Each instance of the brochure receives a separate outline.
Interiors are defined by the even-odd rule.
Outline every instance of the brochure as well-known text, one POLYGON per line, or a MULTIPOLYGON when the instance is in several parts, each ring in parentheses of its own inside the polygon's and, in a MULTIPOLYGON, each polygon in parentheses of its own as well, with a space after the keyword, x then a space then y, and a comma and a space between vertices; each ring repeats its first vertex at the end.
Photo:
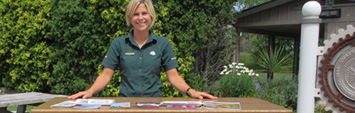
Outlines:
POLYGON ((202 103, 204 104, 199 108, 202 109, 214 109, 229 110, 241 110, 241 107, 240 102, 223 102, 209 101, 206 101, 202 103))
POLYGON ((76 108, 81 109, 98 109, 102 106, 99 104, 84 104, 82 105, 76 108))
POLYGON ((72 107, 76 105, 74 101, 65 101, 63 102, 49 106, 52 108, 68 108, 72 107))
POLYGON ((113 99, 78 99, 74 102, 78 105, 91 104, 106 105, 110 105, 116 101, 113 99))
POLYGON ((136 107, 144 109, 157 109, 161 106, 160 105, 159 103, 149 102, 137 102, 136 104, 137 106, 136 107))
POLYGON ((202 101, 164 101, 159 104, 162 106, 169 106, 167 105, 176 106, 201 106, 202 105, 202 101))
POLYGON ((111 108, 130 108, 131 106, 130 107, 130 102, 123 102, 119 103, 112 103, 110 107, 111 108))
POLYGON ((179 105, 167 105, 166 109, 194 109, 197 107, 193 106, 179 105))

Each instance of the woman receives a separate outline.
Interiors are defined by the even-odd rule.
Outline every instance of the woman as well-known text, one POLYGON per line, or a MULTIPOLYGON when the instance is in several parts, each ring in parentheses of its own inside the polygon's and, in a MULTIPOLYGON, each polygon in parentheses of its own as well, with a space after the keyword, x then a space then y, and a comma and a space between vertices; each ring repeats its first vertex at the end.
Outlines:
POLYGON ((75 99, 79 97, 86 98, 92 97, 92 95, 102 90, 110 81, 114 73, 115 69, 119 68, 120 70, 121 79, 119 97, 162 97, 162 85, 160 77, 161 67, 163 67, 166 72, 169 81, 177 90, 194 98, 203 99, 204 97, 212 99, 216 99, 218 98, 203 92, 196 91, 189 87, 186 83, 178 74, 177 70, 178 64, 171 45, 169 41, 164 37, 160 37, 152 33, 150 30, 154 24, 156 15, 151 0, 131 0, 127 6, 126 17, 126 21, 128 26, 132 25, 134 29, 128 35, 115 38, 106 54, 102 64, 104 67, 103 71, 97 78, 93 85, 86 91, 79 92, 76 94, 69 96, 68 99, 75 99))

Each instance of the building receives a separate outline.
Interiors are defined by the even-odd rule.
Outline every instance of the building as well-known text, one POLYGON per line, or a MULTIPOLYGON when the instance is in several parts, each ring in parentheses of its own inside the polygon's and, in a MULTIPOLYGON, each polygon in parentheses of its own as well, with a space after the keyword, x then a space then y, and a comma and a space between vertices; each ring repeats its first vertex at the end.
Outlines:
MULTIPOLYGON (((272 1, 250 8, 239 13, 235 17, 237 21, 234 25, 237 28, 238 32, 246 32, 251 33, 269 35, 269 46, 274 47, 274 42, 275 36, 285 37, 294 39, 295 43, 295 53, 293 71, 294 75, 298 75, 298 67, 300 34, 301 28, 302 11, 302 7, 308 0, 272 0, 272 1)), ((315 0, 320 3, 322 7, 322 11, 320 17, 322 21, 320 25, 320 29, 319 40, 328 39, 332 33, 337 33, 338 28, 346 28, 346 25, 350 24, 355 25, 355 0, 315 0)))

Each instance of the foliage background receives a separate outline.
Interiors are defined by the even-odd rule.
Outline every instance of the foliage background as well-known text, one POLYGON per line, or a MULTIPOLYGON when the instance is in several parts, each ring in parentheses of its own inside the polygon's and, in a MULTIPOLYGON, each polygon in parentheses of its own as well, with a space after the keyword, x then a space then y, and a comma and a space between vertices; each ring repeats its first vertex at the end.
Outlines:
POLYGON ((269 101, 272 103, 294 110, 297 110, 297 97, 298 90, 297 92, 298 86, 298 81, 296 80, 292 80, 280 79, 282 80, 278 80, 266 81, 265 83, 261 83, 263 84, 263 87, 259 88, 256 92, 257 97, 264 100, 269 101))
POLYGON ((213 91, 215 95, 215 96, 222 97, 255 97, 255 90, 256 88, 254 80, 254 75, 252 76, 247 75, 249 74, 244 74, 238 75, 235 73, 231 73, 223 76, 218 80, 214 86, 215 87, 213 91))
MULTIPOLYGON (((110 0, 106 1, 92 0, 18 0, 0 0, 0 65, 1 87, 28 92, 35 91, 70 95, 79 91, 88 89, 102 70, 101 64, 103 57, 112 41, 115 37, 125 35, 133 29, 125 25, 125 10, 129 0, 110 0)), ((157 15, 157 20, 155 25, 152 30, 158 35, 168 38, 171 42, 178 60, 179 66, 179 74, 194 88, 198 90, 204 90, 220 77, 213 75, 221 70, 217 67, 226 63, 230 58, 233 46, 229 47, 233 43, 231 40, 234 28, 226 27, 234 22, 232 12, 235 1, 196 0, 182 1, 169 0, 165 1, 153 0, 157 15), (227 30, 231 33, 226 34, 227 30)), ((111 81, 103 91, 95 96, 117 96, 119 89, 119 84, 120 78, 118 74, 119 68, 111 81)), ((163 90, 163 95, 167 97, 183 96, 168 83, 164 72, 162 72, 163 90)))

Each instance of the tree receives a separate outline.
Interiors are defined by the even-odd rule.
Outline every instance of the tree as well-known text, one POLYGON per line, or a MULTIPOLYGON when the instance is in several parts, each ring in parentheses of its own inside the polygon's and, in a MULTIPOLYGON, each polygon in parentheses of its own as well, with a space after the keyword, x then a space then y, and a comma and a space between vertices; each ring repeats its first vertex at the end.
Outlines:
POLYGON ((235 8, 236 6, 239 10, 240 11, 253 7, 270 1, 272 0, 237 0, 237 3, 236 1, 235 8))
POLYGON ((222 1, 208 0, 187 0, 183 1, 169 0, 167 1, 157 1, 154 3, 160 5, 155 5, 158 13, 163 14, 158 16, 158 21, 156 27, 154 28, 163 34, 172 34, 172 40, 175 44, 175 53, 177 57, 185 60, 181 62, 194 62, 189 69, 192 71, 180 72, 185 70, 179 70, 179 73, 187 77, 187 82, 192 81, 190 82, 202 81, 200 80, 207 82, 194 87, 202 87, 202 90, 206 90, 204 84, 211 86, 219 77, 218 73, 222 70, 221 67, 231 60, 232 50, 233 46, 231 42, 235 40, 231 39, 232 35, 225 33, 233 29, 227 26, 233 24, 233 5, 236 1, 226 0, 222 1), (195 78, 198 76, 202 78, 195 78))

